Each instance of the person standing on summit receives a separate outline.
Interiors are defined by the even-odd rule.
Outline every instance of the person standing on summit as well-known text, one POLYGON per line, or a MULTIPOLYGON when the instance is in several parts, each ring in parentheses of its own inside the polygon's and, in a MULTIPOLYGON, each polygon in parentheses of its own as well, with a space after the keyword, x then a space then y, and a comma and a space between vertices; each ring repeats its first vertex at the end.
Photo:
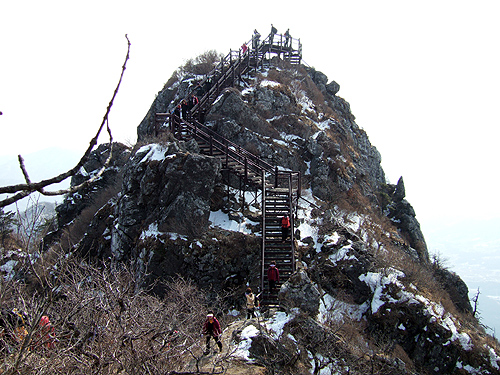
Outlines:
POLYGON ((273 43, 274 36, 277 32, 277 30, 273 25, 272 23, 271 25, 270 42, 271 46, 273 43))
POLYGON ((287 29, 285 33, 285 43, 284 47, 287 48, 291 46, 289 44, 291 40, 290 32, 289 34, 289 29, 287 29))

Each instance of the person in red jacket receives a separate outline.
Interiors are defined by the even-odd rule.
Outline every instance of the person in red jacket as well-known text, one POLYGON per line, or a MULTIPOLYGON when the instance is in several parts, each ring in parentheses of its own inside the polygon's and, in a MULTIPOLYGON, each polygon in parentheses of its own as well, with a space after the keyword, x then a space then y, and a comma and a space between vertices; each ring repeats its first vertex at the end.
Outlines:
POLYGON ((291 226, 290 220, 288 216, 289 215, 284 215, 282 219, 281 218, 282 237, 282 242, 285 242, 289 235, 289 230, 291 226))
POLYGON ((204 353, 206 355, 210 353, 210 339, 213 338, 219 348, 219 351, 222 352, 222 343, 220 340, 220 336, 222 332, 220 325, 218 321, 214 316, 213 312, 209 311, 202 330, 202 334, 206 335, 206 349, 204 353))
POLYGON ((276 262, 272 261, 267 271, 267 275, 269 284, 269 289, 270 293, 274 293, 276 288, 276 283, 280 282, 279 281, 279 271, 277 267, 276 266, 276 262))

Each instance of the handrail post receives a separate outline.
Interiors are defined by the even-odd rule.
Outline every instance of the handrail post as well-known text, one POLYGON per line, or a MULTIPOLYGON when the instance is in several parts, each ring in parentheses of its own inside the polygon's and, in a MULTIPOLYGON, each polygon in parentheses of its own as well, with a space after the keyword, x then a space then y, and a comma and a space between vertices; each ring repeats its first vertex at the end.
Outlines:
POLYGON ((226 149, 226 168, 228 168, 229 158, 229 147, 227 141, 227 139, 225 143, 226 149))
POLYGON ((289 193, 290 214, 290 231, 291 229, 290 238, 291 244, 292 260, 291 258, 292 264, 292 273, 295 272, 295 261, 294 240, 294 215, 293 210, 292 189, 292 173, 289 173, 288 180, 289 190, 288 195, 289 193))
POLYGON ((260 292, 263 293, 264 289, 265 266, 264 262, 265 258, 265 248, 266 226, 266 214, 265 216, 266 208, 266 200, 265 202, 266 195, 265 172, 266 171, 262 170, 262 216, 262 235, 261 258, 261 288, 260 292))
POLYGON ((279 187, 278 186, 278 168, 276 165, 275 170, 275 188, 279 187))
POLYGON ((244 167, 245 181, 248 182, 248 160, 245 156, 244 161, 244 167))

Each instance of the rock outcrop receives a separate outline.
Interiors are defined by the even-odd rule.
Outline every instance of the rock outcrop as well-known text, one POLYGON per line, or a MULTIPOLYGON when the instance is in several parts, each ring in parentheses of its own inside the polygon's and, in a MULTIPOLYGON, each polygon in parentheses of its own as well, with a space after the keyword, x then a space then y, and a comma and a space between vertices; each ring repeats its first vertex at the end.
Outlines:
POLYGON ((414 210, 410 203, 405 198, 406 195, 403 178, 401 176, 396 186, 387 184, 386 189, 390 197, 391 201, 387 206, 387 214, 401 232, 407 241, 407 243, 411 248, 416 250, 418 258, 421 262, 429 262, 429 256, 426 243, 414 210))
MULTIPOLYGON (((347 102, 337 95, 341 87, 316 69, 281 66, 244 77, 241 86, 225 89, 214 103, 206 118, 206 125, 222 136, 282 169, 300 171, 303 178, 303 194, 297 206, 295 234, 298 269, 279 290, 280 312, 267 311, 268 319, 286 318, 277 336, 264 326, 252 328, 253 322, 247 322, 234 332, 233 339, 239 345, 248 347, 249 356, 272 371, 294 371, 289 363, 296 363, 305 372, 346 368, 356 373, 368 373, 367 363, 384 373, 452 373, 459 365, 468 364, 487 370, 496 368, 497 360, 486 360, 489 349, 479 335, 469 335, 461 326, 465 318, 456 316, 450 302, 469 319, 471 311, 466 285, 453 273, 432 267, 423 235, 414 210, 406 199, 403 178, 395 185, 386 184, 380 153, 370 142, 366 132, 358 127, 347 102), (353 334, 357 347, 344 338, 353 334)), ((154 286, 154 294, 162 295, 161 281, 180 275, 210 293, 232 291, 228 300, 235 309, 242 306, 241 297, 246 286, 259 287, 261 276, 259 222, 261 206, 257 199, 243 204, 223 183, 221 159, 201 154, 195 140, 181 141, 165 136, 149 141, 155 134, 153 119, 156 112, 167 112, 192 88, 193 76, 167 86, 160 92, 138 129, 138 137, 145 144, 119 160, 106 179, 119 179, 119 189, 94 211, 93 217, 77 247, 81 253, 90 257, 134 264, 138 285, 154 286), (217 228, 210 220, 215 211, 225 215, 234 224, 252 220, 256 233, 217 228)), ((96 199, 91 190, 81 196, 78 205, 72 202, 78 197, 69 197, 60 209, 61 223, 68 224, 96 199)), ((95 170, 98 164, 84 168, 88 171, 95 170)), ((74 183, 84 178, 78 175, 74 183)))

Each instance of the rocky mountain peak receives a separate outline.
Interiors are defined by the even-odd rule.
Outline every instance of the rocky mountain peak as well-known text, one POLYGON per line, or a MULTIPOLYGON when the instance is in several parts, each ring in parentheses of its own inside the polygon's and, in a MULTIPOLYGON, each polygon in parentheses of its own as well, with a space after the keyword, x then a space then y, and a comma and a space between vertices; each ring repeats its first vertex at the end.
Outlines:
MULTIPOLYGON (((269 309, 266 313, 270 320, 286 315, 281 331, 293 339, 264 334, 261 323, 250 322, 235 330, 231 342, 238 347, 246 342, 249 365, 256 358, 265 364, 265 353, 271 346, 276 358, 295 358, 297 368, 308 369, 351 367, 356 373, 353 360, 346 366, 346 358, 364 357, 382 347, 384 356, 371 355, 372 363, 384 373, 464 373, 466 367, 498 372, 499 359, 479 328, 467 329, 473 320, 466 286, 457 275, 432 264, 414 209, 406 199, 403 178, 395 185, 387 184, 381 164, 381 155, 370 142, 367 133, 357 125, 348 102, 339 96, 340 86, 316 69, 275 60, 273 64, 248 71, 219 93, 203 117, 203 130, 222 137, 230 147, 243 149, 280 171, 297 171, 301 177, 300 193, 294 212, 294 273, 282 284, 277 296, 280 311, 269 309), (352 335, 359 345, 355 345, 347 335, 352 335)), ((83 234, 73 249, 92 258, 133 263, 142 286, 150 286, 157 295, 165 293, 158 281, 181 275, 211 293, 227 293, 234 309, 243 308, 241 297, 248 285, 259 291, 262 284, 261 250, 264 209, 259 189, 232 175, 224 158, 204 152, 194 136, 175 136, 167 122, 158 125, 156 113, 171 113, 181 100, 200 88, 199 83, 207 81, 207 76, 186 72, 179 79, 170 81, 159 93, 138 129, 138 145, 131 151, 120 145, 108 180, 102 179, 100 188, 69 196, 58 209, 61 227, 75 225, 74 219, 87 209, 90 213, 83 234)), ((99 160, 96 154, 84 171, 94 171, 99 160)), ((281 362, 280 368, 293 373, 294 369, 281 362)), ((83 172, 74 180, 87 178, 83 172)))

